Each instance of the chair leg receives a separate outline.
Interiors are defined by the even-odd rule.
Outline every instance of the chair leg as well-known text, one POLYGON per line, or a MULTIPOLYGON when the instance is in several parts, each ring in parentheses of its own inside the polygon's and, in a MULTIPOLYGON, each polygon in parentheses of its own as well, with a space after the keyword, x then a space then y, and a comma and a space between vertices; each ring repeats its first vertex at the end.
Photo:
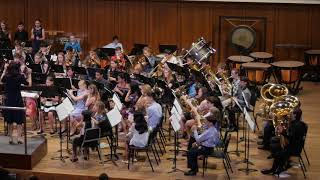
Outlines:
POLYGON ((161 160, 157 149, 155 144, 153 143, 151 146, 153 145, 154 146, 154 150, 158 158, 159 162, 161 162, 161 160))
POLYGON ((302 164, 305 171, 306 173, 307 171, 307 170, 304 162, 301 155, 300 154, 299 158, 302 164))
POLYGON ((203 160, 203 165, 202 170, 203 168, 202 175, 204 178, 204 174, 206 162, 204 161, 206 161, 206 157, 204 157, 203 160))
POLYGON ((82 146, 80 149, 81 156, 83 159, 83 168, 85 168, 85 164, 84 155, 84 151, 83 153, 84 149, 82 146))
POLYGON ((159 142, 157 139, 158 138, 155 138, 155 142, 158 146, 161 154, 162 155, 165 153, 163 152, 159 142))
POLYGON ((306 152, 304 146, 303 149, 306 159, 308 163, 309 166, 310 164, 310 163, 306 152))
POLYGON ((131 150, 132 149, 128 148, 128 171, 130 168, 130 162, 131 150))
POLYGON ((149 156, 148 150, 146 150, 147 157, 150 165, 152 169, 152 172, 154 172, 153 166, 149 156))
POLYGON ((227 168, 225 163, 225 159, 222 159, 225 170, 227 174, 228 179, 230 180, 230 176, 227 168))
POLYGON ((161 137, 160 138, 160 142, 163 148, 164 152, 165 154, 166 152, 165 143, 161 137))
POLYGON ((159 165, 157 157, 151 144, 150 148, 156 161, 157 165, 159 165))
POLYGON ((300 167, 303 173, 305 180, 306 178, 306 177, 303 165, 301 162, 301 159, 299 157, 299 161, 300 167))
POLYGON ((104 161, 103 156, 104 158, 103 153, 100 148, 100 145, 98 145, 98 149, 97 149, 100 161, 102 161, 103 167, 104 165, 104 161))

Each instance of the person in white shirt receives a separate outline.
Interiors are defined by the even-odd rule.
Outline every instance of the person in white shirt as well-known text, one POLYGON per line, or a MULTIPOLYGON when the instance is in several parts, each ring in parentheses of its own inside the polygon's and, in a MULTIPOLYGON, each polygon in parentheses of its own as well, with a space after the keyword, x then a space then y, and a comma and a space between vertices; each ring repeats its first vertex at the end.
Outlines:
POLYGON ((173 54, 172 50, 168 49, 165 49, 164 52, 164 57, 162 61, 160 62, 163 63, 167 62, 171 63, 176 64, 180 66, 182 66, 182 63, 180 59, 176 58, 173 54))
POLYGON ((102 47, 105 48, 110 48, 117 49, 115 48, 120 47, 123 52, 123 47, 121 43, 119 41, 119 37, 115 35, 112 39, 113 41, 110 43, 102 47))

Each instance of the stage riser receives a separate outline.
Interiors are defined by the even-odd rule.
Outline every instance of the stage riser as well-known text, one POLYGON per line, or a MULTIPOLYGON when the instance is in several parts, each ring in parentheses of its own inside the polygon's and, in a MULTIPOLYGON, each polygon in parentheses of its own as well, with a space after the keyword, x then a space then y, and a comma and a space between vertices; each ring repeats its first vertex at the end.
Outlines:
POLYGON ((27 154, 28 155, 22 154, 17 154, 1 153, 1 150, 0 153, 0 166, 6 168, 22 169, 31 170, 47 153, 47 140, 45 140, 40 144, 38 144, 38 146, 34 151, 27 154))

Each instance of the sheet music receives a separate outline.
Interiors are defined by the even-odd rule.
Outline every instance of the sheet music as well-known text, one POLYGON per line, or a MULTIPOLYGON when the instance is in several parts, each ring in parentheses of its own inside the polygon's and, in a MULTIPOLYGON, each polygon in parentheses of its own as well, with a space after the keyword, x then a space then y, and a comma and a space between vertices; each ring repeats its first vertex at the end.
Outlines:
POLYGON ((107 115, 107 116, 112 127, 113 127, 121 122, 122 118, 120 111, 116 108, 114 108, 108 112, 107 115))
POLYGON ((177 99, 176 97, 174 101, 174 106, 177 110, 180 116, 180 114, 183 114, 183 111, 181 106, 178 100, 177 99))
POLYGON ((56 110, 59 120, 61 121, 68 117, 70 114, 74 109, 74 108, 69 98, 65 98, 62 103, 57 106, 56 105, 56 110))
POLYGON ((238 106, 243 113, 243 109, 239 103, 236 97, 232 97, 232 99, 238 106))
POLYGON ((244 111, 244 114, 245 118, 252 132, 253 131, 254 131, 256 127, 256 125, 254 121, 252 119, 250 115, 247 111, 245 107, 243 113, 244 111))
POLYGON ((250 107, 249 103, 248 103, 243 91, 242 90, 242 95, 243 97, 247 108, 251 108, 250 107))
POLYGON ((21 91, 21 96, 25 98, 32 98, 36 99, 39 98, 39 94, 37 92, 33 92, 21 91))
POLYGON ((174 107, 173 106, 171 110, 171 115, 174 116, 175 116, 176 120, 177 118, 179 122, 181 119, 181 114, 179 114, 178 110, 174 107))
POLYGON ((179 131, 181 127, 181 126, 178 119, 174 116, 176 115, 172 115, 171 117, 171 121, 170 122, 175 132, 179 131))
POLYGON ((114 101, 115 105, 118 109, 119 110, 121 110, 123 106, 117 94, 115 93, 114 92, 112 99, 114 101))

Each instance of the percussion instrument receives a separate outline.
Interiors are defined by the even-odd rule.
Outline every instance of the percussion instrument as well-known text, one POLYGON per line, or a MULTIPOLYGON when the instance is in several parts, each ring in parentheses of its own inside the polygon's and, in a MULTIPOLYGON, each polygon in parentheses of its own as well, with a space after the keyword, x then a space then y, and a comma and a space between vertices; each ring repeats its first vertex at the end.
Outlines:
POLYGON ((276 68, 275 71, 274 70, 276 76, 277 82, 280 83, 284 84, 288 87, 291 92, 295 94, 298 93, 299 87, 301 80, 301 69, 303 65, 304 67, 304 63, 299 61, 277 61, 279 62, 270 63, 276 68))
POLYGON ((255 60, 254 59, 248 56, 236 55, 232 56, 230 56, 226 59, 228 60, 227 63, 229 64, 229 68, 231 69, 235 69, 233 68, 240 70, 242 64, 245 63, 251 62, 255 60))
POLYGON ((231 40, 231 44, 233 45, 235 49, 239 51, 239 53, 247 52, 248 51, 254 47, 256 42, 256 33, 252 27, 245 25, 239 25, 232 30, 230 40, 231 40))
POLYGON ((307 50, 309 51, 305 51, 305 63, 308 65, 315 66, 319 66, 320 64, 320 50, 307 50))
POLYGON ((250 57, 254 58, 256 60, 254 61, 265 63, 272 63, 273 61, 273 55, 269 53, 265 52, 252 52, 251 54, 250 52, 250 57))
POLYGON ((262 85, 266 83, 266 79, 267 79, 269 75, 268 70, 271 66, 272 65, 264 63, 258 62, 250 62, 246 63, 243 63, 242 66, 245 69, 246 73, 247 76, 250 82, 257 85, 262 85))
POLYGON ((185 58, 188 54, 189 55, 196 61, 200 64, 201 62, 202 61, 209 58, 210 56, 216 52, 216 50, 209 46, 209 42, 208 44, 202 36, 201 38, 199 38, 197 42, 192 43, 191 47, 184 56, 185 58))

